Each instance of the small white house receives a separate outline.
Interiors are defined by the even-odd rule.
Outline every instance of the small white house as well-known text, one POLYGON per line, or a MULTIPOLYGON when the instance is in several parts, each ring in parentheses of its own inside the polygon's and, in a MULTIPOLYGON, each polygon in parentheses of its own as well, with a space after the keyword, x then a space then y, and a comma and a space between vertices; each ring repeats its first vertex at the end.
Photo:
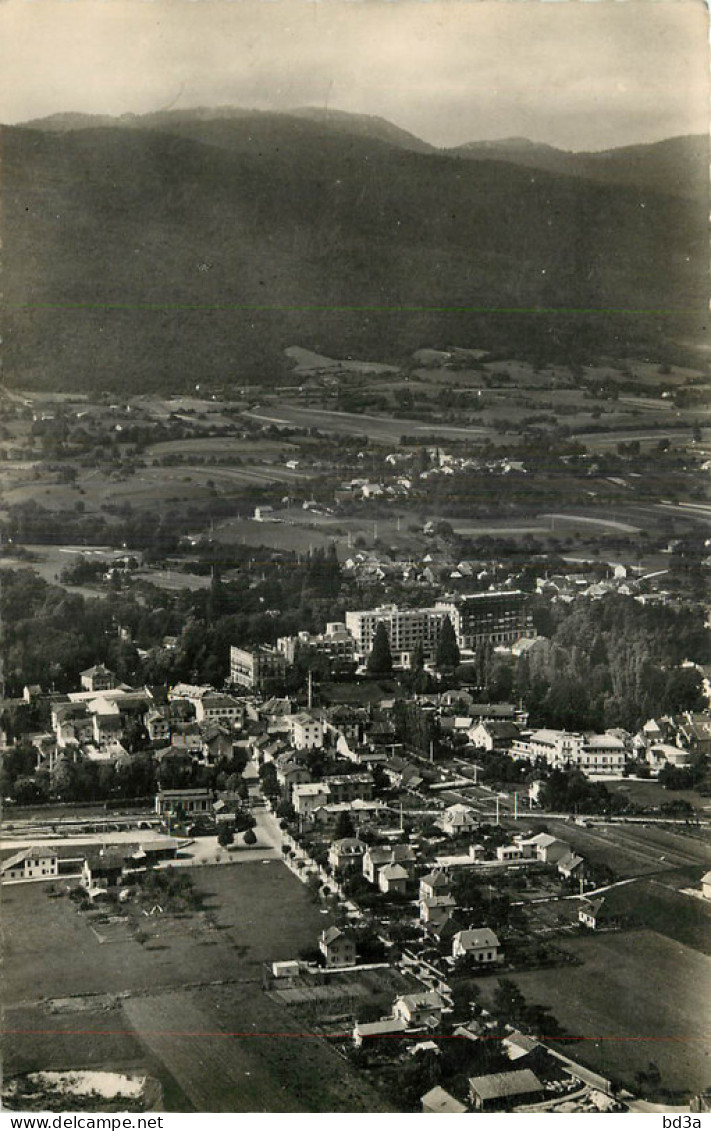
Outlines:
POLYGON ((452 941, 452 957, 455 959, 463 957, 467 957, 479 964, 493 964, 504 960, 500 942, 496 934, 489 928, 461 930, 455 934, 452 941))

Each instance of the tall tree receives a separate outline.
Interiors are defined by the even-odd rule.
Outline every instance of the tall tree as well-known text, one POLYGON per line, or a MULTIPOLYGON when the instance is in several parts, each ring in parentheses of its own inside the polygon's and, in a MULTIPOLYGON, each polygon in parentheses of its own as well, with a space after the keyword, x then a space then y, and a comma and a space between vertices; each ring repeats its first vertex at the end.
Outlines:
POLYGON ((458 646, 455 632, 449 616, 446 616, 442 624, 436 655, 436 663, 438 670, 456 668, 460 663, 460 651, 458 646))
POLYGON ((381 622, 377 627, 373 642, 373 647, 367 661, 367 669, 370 674, 377 675, 388 675, 392 673, 393 663, 388 634, 385 625, 381 622))

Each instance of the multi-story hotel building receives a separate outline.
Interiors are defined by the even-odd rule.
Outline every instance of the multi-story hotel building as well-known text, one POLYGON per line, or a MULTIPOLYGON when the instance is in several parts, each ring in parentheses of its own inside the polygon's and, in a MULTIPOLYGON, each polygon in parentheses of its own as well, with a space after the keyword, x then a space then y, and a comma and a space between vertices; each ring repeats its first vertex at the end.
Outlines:
POLYGON ((481 644, 505 645, 512 644, 521 637, 536 635, 527 593, 516 590, 495 592, 484 592, 459 596, 451 601, 438 602, 434 609, 448 614, 454 628, 460 650, 474 651, 481 644))
POLYGON ((236 646, 230 646, 230 680, 233 685, 259 691, 263 690, 268 681, 284 679, 286 671, 286 659, 282 653, 268 646, 262 646, 252 649, 243 649, 236 646))
POLYGON ((354 611, 345 613, 345 627, 354 638, 357 658, 365 659, 370 653, 378 624, 384 623, 388 634, 393 661, 397 665, 408 666, 414 649, 421 643, 426 661, 434 659, 443 623, 446 617, 450 617, 461 651, 473 651, 482 644, 505 645, 513 643, 521 637, 536 635, 526 593, 514 590, 461 595, 428 608, 404 609, 394 605, 385 605, 369 610, 354 611))
POLYGON ((622 773, 625 765, 627 754, 623 740, 611 734, 585 734, 549 729, 543 729, 534 732, 524 739, 515 740, 510 749, 510 755, 515 759, 519 758, 534 761, 541 758, 554 768, 576 768, 589 775, 600 774, 612 775, 622 773))
POLYGON ((346 628, 355 640, 356 656, 363 660, 370 654, 378 625, 382 623, 387 630, 393 662, 399 666, 409 667, 413 652, 420 644, 426 661, 434 658, 442 624, 448 611, 430 608, 414 609, 402 609, 395 605, 384 605, 374 609, 346 612, 345 617, 346 628))

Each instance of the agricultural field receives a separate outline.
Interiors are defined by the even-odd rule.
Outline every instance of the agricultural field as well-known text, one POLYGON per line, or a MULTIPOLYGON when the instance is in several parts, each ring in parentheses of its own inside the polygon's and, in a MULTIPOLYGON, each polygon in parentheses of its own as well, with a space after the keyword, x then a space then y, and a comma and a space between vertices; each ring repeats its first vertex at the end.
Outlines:
POLYGON ((402 417, 344 412, 311 407, 306 407, 280 402, 244 413, 247 418, 266 425, 272 424, 278 427, 297 427, 335 434, 366 436, 371 440, 396 445, 402 435, 415 436, 420 435, 427 436, 435 434, 444 438, 463 440, 483 439, 487 430, 479 427, 459 427, 434 421, 423 421, 402 417))
MULTIPOLYGON (((632 927, 652 930, 665 937, 707 956, 711 956, 711 907, 708 902, 677 890, 677 885, 687 886, 680 877, 675 875, 668 878, 660 877, 627 884, 614 889, 614 904, 615 914, 619 912, 632 927)), ((699 888, 698 881, 688 886, 699 888)))
MULTIPOLYGON (((568 1036, 579 1038, 560 1047, 575 1059, 634 1089, 636 1072, 645 1069, 652 1060, 661 1072, 661 1086, 675 1093, 698 1093, 708 1087, 708 1046, 706 1034, 699 1031, 699 1023, 711 1004, 711 958, 649 930, 610 932, 558 943, 561 949, 571 951, 582 964, 539 969, 510 975, 529 1003, 547 1006, 568 1036)), ((480 982, 483 994, 494 992, 493 979, 480 982)))
MULTIPOLYGON (((194 909, 182 913, 141 919, 141 940, 123 926, 90 922, 66 896, 52 897, 44 884, 13 885, 3 890, 5 949, 3 993, 8 1034, 6 1071, 29 1072, 45 1067, 48 1043, 53 1043, 52 1067, 145 1068, 160 1079, 176 1110, 188 1110, 180 1089, 187 1085, 182 1068, 176 1085, 171 1065, 179 1054, 176 1040, 169 1042, 174 1051, 163 1062, 158 1037, 155 1051, 151 1051, 154 1033, 143 1035, 141 1018, 170 1018, 169 1028, 186 1034, 182 1057, 195 1052, 195 1030, 209 1033, 221 1027, 219 1000, 193 999, 191 990, 218 982, 229 999, 229 1030, 251 1030, 258 1014, 269 1032, 295 1031, 288 1015, 274 1004, 265 1005, 261 988, 262 962, 293 958, 304 947, 312 948, 325 920, 303 885, 277 861, 268 864, 243 862, 230 867, 195 868, 190 873, 198 900, 194 909), (53 1042, 47 1031, 62 1029, 62 1042, 53 1042), (133 1038, 137 1038, 144 1050, 142 1061, 133 1038)), ((255 1069, 265 1091, 259 1106, 231 1110, 295 1110, 295 1093, 272 1092, 255 1069)), ((329 1048, 319 1046, 318 1058, 329 1061, 323 1071, 333 1082, 344 1073, 340 1061, 335 1072, 329 1048)), ((230 1040, 225 1043, 242 1066, 244 1049, 230 1040)), ((307 1041, 296 1045, 295 1061, 311 1055, 307 1041)), ((275 1069, 270 1058, 279 1046, 263 1043, 272 1079, 275 1069)), ((370 1110, 371 1096, 360 1110, 370 1110)), ((314 1095, 305 1103, 319 1103, 314 1095)), ((336 1110, 325 1106, 312 1110, 336 1110)))
POLYGON ((637 824, 598 825, 584 828, 569 822, 546 820, 549 831, 571 845, 574 850, 593 862, 607 866, 617 878, 662 874, 680 869, 686 874, 699 876, 711 866, 711 845, 701 840, 665 829, 637 824))
POLYGON ((211 1112, 379 1112, 392 1110, 338 1055, 321 1037, 303 1031, 285 1009, 278 1008, 255 986, 245 987, 219 987, 130 999, 123 1004, 124 1015, 154 1056, 159 1059, 185 1092, 195 1110, 211 1112))

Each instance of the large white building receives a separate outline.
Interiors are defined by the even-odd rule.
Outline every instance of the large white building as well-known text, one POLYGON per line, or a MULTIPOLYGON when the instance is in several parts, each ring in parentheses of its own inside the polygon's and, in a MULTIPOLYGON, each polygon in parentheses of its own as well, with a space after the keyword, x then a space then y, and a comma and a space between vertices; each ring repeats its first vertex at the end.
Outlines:
POLYGON ((304 711, 288 717, 287 721, 290 729, 291 742, 296 749, 321 749, 324 744, 324 731, 322 721, 305 711, 304 711))
POLYGON ((230 681, 235 686, 245 687, 251 690, 264 690, 270 681, 283 679, 286 672, 286 660, 282 653, 273 648, 265 645, 250 649, 244 649, 233 645, 230 649, 230 681))
POLYGON ((534 732, 526 738, 515 740, 510 749, 511 757, 535 761, 542 758, 553 768, 577 768, 587 774, 615 775, 622 772, 626 763, 627 753, 623 739, 609 734, 585 734, 549 729, 543 729, 534 732))
POLYGON ((413 651, 420 644, 426 661, 434 659, 443 623, 448 616, 455 631, 459 648, 464 651, 473 651, 482 644, 511 645, 523 636, 532 637, 536 635, 527 593, 512 590, 461 595, 428 608, 401 608, 396 605, 385 605, 369 610, 350 611, 345 614, 345 627, 354 638, 357 658, 363 660, 370 654, 378 625, 384 623, 388 634, 393 662, 399 666, 409 667, 413 651))
POLYGON ((365 660, 372 650, 375 634, 380 623, 384 624, 388 635, 393 662, 399 666, 410 666, 412 655, 418 645, 422 646, 425 660, 433 659, 447 610, 430 608, 403 609, 394 604, 380 606, 370 610, 348 611, 345 615, 345 626, 354 639, 357 658, 365 660))

